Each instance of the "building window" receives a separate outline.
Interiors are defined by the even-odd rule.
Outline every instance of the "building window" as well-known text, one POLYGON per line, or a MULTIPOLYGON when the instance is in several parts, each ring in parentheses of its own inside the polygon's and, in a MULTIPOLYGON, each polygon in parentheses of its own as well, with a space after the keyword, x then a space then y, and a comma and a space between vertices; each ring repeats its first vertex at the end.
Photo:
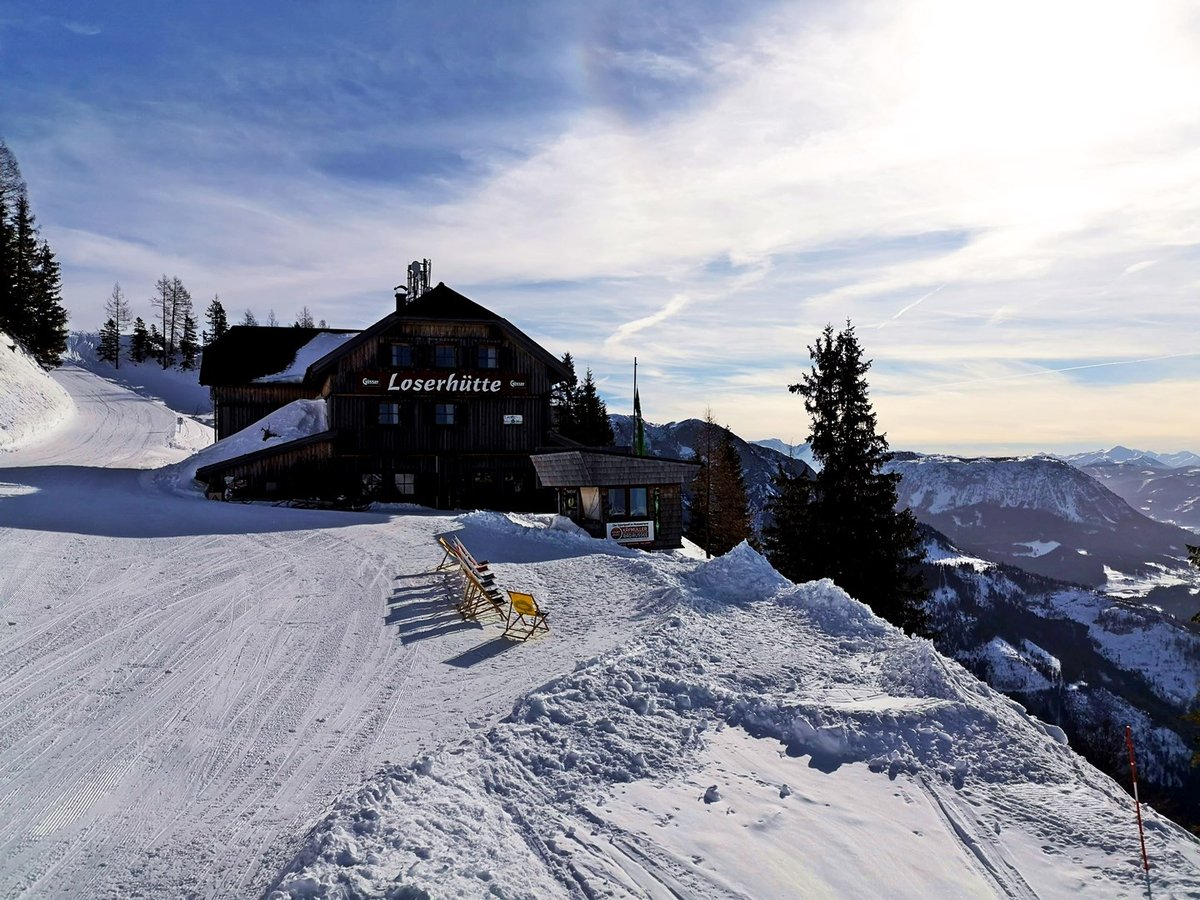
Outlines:
POLYGON ((400 404, 392 402, 379 402, 378 424, 383 425, 400 425, 400 404))
POLYGON ((414 473, 396 473, 394 477, 395 489, 398 494, 404 496, 410 496, 415 495, 415 479, 416 477, 414 473))
POLYGON ((440 344, 435 346, 435 366, 438 368, 455 368, 457 365, 457 349, 454 345, 440 344))
POLYGON ((373 497, 377 496, 382 484, 382 476, 377 473, 365 473, 360 476, 361 484, 361 493, 367 497, 373 497))
POLYGON ((498 348, 493 346, 480 346, 478 349, 478 367, 482 369, 494 369, 498 368, 498 348))
POLYGON ((643 487, 629 488, 629 515, 635 517, 646 517, 648 514, 648 490, 643 487))
POLYGON ((609 488, 607 492, 608 502, 608 515, 611 517, 627 515, 626 492, 625 488, 609 488))
POLYGON ((456 404, 450 403, 440 403, 435 405, 435 424, 440 425, 454 425, 456 420, 456 404))
POLYGON ((413 352, 413 347, 409 344, 391 344, 391 365, 396 368, 407 367, 411 367, 414 365, 413 352))

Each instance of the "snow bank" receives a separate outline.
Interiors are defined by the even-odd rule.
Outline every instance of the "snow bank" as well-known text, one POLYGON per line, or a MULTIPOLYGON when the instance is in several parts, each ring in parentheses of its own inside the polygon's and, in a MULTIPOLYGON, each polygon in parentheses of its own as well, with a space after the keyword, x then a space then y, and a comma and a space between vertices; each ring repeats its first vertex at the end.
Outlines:
POLYGON ((159 484, 184 492, 193 492, 199 489, 193 477, 199 468, 270 447, 276 446, 327 430, 327 409, 324 399, 308 400, 301 399, 290 403, 244 429, 204 449, 187 459, 161 470, 157 479, 159 484))
MULTIPOLYGON (((827 848, 862 847, 902 862, 913 832, 874 828, 872 813, 901 795, 931 811, 919 851, 944 867, 922 878, 909 866, 890 888, 899 897, 923 897, 944 880, 986 878, 979 895, 1073 896, 1086 878, 1099 896, 1128 896, 1141 884, 1136 865, 1113 865, 1114 848, 1131 848, 1127 799, 1112 781, 1086 765, 1067 747, 1061 731, 1030 718, 1023 709, 940 656, 927 641, 910 639, 828 582, 786 586, 766 572, 758 555, 743 545, 720 559, 682 572, 679 559, 652 557, 612 561, 645 572, 647 597, 675 583, 683 598, 668 614, 630 636, 626 646, 580 664, 518 700, 507 720, 473 737, 382 773, 323 820, 269 894, 269 898, 387 896, 528 897, 756 896, 764 872, 785 872, 793 890, 807 884, 813 895, 857 896, 879 892, 856 867, 796 855, 787 834, 818 834, 827 848), (845 819, 805 798, 826 793, 823 780, 834 773, 852 783, 861 808, 845 819), (735 729, 776 762, 766 784, 745 775, 736 762, 748 743, 718 739, 728 729, 735 729), (755 808, 772 808, 772 818, 749 821, 728 804, 748 789, 762 792, 755 808), (702 815, 679 810, 686 797, 698 810, 713 809, 704 834, 679 830, 676 821, 702 815), (699 768, 737 778, 736 790, 690 777, 699 768), (724 844, 728 834, 744 852, 714 856, 706 847, 724 844), (646 815, 647 805, 664 796, 661 815, 646 815)), ((1166 893, 1190 885, 1200 850, 1180 829, 1149 812, 1157 852, 1155 878, 1166 893)), ((476 513, 463 519, 509 531, 512 519, 476 513)))
POLYGON ((49 376, 44 369, 4 332, 0 332, 0 450, 10 450, 35 438, 50 433, 64 422, 72 413, 73 404, 66 391, 49 376))
POLYGON ((356 332, 343 334, 335 333, 320 333, 299 349, 290 365, 281 372, 254 379, 258 383, 301 383, 309 366, 340 347, 349 340, 358 336, 356 332))

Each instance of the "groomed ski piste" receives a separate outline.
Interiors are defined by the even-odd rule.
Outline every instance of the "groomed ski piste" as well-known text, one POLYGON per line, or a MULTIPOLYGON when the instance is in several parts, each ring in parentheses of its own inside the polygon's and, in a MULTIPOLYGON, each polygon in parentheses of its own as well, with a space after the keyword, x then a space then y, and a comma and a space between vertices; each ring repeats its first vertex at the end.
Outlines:
MULTIPOLYGON (((555 517, 387 508, 351 513, 208 501, 173 468, 212 440, 203 425, 70 365, 52 374, 72 400, 72 412, 29 423, 0 461, 0 897, 772 898, 783 897, 1200 897, 1200 843, 1152 810, 1144 810, 1152 870, 1143 875, 1132 802, 1117 784, 1080 758, 1049 728, 920 641, 907 638, 829 582, 793 586, 746 545, 709 562, 692 550, 651 555, 590 539, 555 517), (550 612, 551 633, 522 645, 506 642, 497 621, 463 622, 454 611, 456 575, 434 570, 441 557, 432 535, 455 530, 505 587, 531 592, 550 612)), ((0 405, 15 381, 0 362, 0 405)))

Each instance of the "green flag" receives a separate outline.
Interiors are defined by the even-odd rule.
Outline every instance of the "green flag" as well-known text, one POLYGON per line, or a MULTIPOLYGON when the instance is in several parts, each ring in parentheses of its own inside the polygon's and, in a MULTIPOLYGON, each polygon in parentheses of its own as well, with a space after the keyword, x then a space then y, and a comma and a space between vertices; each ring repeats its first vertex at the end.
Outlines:
POLYGON ((634 408, 636 426, 634 451, 637 456, 647 456, 646 449, 644 426, 638 391, 635 385, 634 408))

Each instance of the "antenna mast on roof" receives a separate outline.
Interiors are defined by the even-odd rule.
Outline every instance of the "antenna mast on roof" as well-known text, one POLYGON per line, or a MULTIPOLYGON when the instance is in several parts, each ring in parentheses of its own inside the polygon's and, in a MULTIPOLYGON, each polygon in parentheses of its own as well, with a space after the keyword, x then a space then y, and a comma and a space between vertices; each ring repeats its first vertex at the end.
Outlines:
POLYGON ((408 266, 407 302, 411 302, 429 290, 431 267, 430 259, 424 259, 419 261, 415 260, 408 266))

